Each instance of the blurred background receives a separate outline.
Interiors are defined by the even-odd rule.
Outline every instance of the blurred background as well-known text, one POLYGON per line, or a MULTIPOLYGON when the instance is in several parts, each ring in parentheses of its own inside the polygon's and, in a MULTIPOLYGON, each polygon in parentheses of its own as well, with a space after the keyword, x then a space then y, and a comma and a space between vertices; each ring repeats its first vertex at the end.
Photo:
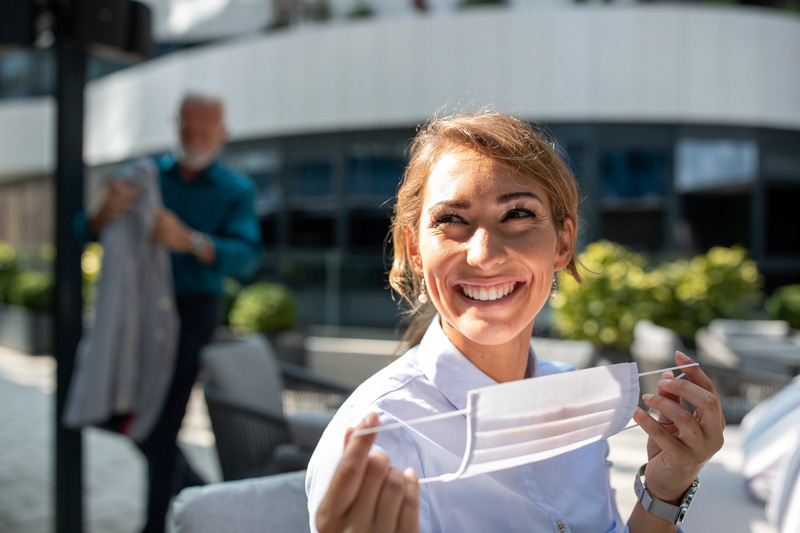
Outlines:
MULTIPOLYGON (((583 262, 598 275, 581 286, 562 278, 561 295, 536 324, 538 337, 585 343, 573 346, 584 365, 631 359, 657 365, 679 346, 720 367, 716 380, 734 379, 730 396, 749 400, 729 405, 729 422, 737 423, 748 410, 780 389, 800 370, 800 215, 800 55, 800 3, 795 1, 477 0, 143 0, 151 15, 152 43, 126 55, 93 48, 86 58, 83 148, 85 202, 91 202, 118 167, 136 157, 161 155, 176 148, 177 106, 186 92, 212 93, 224 99, 230 138, 222 158, 254 179, 266 254, 253 285, 230 282, 226 322, 234 331, 268 333, 283 360, 296 362, 353 385, 387 362, 395 349, 379 344, 338 349, 325 337, 396 341, 402 317, 387 287, 386 234, 408 142, 418 126, 434 114, 489 105, 543 125, 574 172, 583 192, 579 244, 583 262), (769 358, 731 349, 731 337, 762 333, 777 343, 769 358), (367 365, 352 354, 379 357, 367 365), (337 354, 351 363, 324 363, 337 354)), ((47 318, 52 308, 56 221, 56 62, 52 35, 36 13, 48 2, 8 2, 0 13, 4 33, 30 23, 30 47, 0 37, 0 343, 25 353, 52 353, 47 318), (21 307, 46 321, 23 335, 15 314, 21 307)), ((82 253, 83 303, 90 310, 103 250, 93 244, 82 253)), ((98 17, 105 3, 85 0, 74 3, 98 17)))

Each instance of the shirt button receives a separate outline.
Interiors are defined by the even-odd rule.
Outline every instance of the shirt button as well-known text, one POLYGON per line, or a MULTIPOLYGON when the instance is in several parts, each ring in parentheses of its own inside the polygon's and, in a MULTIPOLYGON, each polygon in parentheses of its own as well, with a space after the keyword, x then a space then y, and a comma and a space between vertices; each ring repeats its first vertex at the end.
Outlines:
POLYGON ((171 307, 171 299, 168 297, 161 297, 158 301, 158 308, 165 311, 170 309, 171 307))
POLYGON ((556 525, 558 530, 558 531, 563 533, 566 529, 566 526, 564 522, 560 521, 558 521, 556 525))

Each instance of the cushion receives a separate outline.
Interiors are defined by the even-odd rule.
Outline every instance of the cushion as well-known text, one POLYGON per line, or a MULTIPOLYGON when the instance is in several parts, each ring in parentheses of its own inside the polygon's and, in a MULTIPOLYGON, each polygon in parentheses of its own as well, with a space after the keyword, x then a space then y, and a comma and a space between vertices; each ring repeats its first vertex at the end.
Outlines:
POLYGON ((217 533, 223 531, 227 533, 274 532, 309 532, 309 519, 305 489, 305 470, 270 476, 214 484, 184 489, 172 502, 168 519, 169 530, 173 533, 217 533))

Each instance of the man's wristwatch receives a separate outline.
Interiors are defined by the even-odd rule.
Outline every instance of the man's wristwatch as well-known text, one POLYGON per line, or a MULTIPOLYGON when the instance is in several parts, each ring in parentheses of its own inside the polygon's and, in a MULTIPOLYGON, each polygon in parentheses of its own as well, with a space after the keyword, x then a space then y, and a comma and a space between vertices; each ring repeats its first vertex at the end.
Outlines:
POLYGON ((191 252, 195 257, 199 257, 205 251, 207 242, 207 236, 199 231, 192 231, 190 235, 191 248, 191 252))
POLYGON ((638 501, 644 509, 658 517, 668 521, 674 524, 681 524, 685 518, 692 501, 697 491, 699 484, 699 477, 694 480, 692 484, 684 494, 680 502, 677 506, 668 503, 658 499, 651 495, 644 483, 644 476, 647 463, 641 466, 635 479, 634 488, 638 501))

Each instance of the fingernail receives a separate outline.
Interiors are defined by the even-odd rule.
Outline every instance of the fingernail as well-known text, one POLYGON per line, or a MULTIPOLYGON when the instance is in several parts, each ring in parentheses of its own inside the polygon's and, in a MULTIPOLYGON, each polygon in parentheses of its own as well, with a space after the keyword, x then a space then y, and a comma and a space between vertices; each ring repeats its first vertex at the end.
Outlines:
POLYGON ((654 395, 649 393, 642 395, 642 398, 646 403, 650 401, 653 397, 654 395))
POLYGON ((412 481, 416 482, 418 479, 414 471, 411 467, 407 467, 404 471, 404 476, 408 479, 412 481))
POLYGON ((666 371, 661 374, 660 378, 660 382, 667 382, 672 380, 675 378, 674 374, 670 371, 666 371))
POLYGON ((677 353, 679 358, 685 363, 693 363, 694 361, 684 353, 679 351, 677 353))

